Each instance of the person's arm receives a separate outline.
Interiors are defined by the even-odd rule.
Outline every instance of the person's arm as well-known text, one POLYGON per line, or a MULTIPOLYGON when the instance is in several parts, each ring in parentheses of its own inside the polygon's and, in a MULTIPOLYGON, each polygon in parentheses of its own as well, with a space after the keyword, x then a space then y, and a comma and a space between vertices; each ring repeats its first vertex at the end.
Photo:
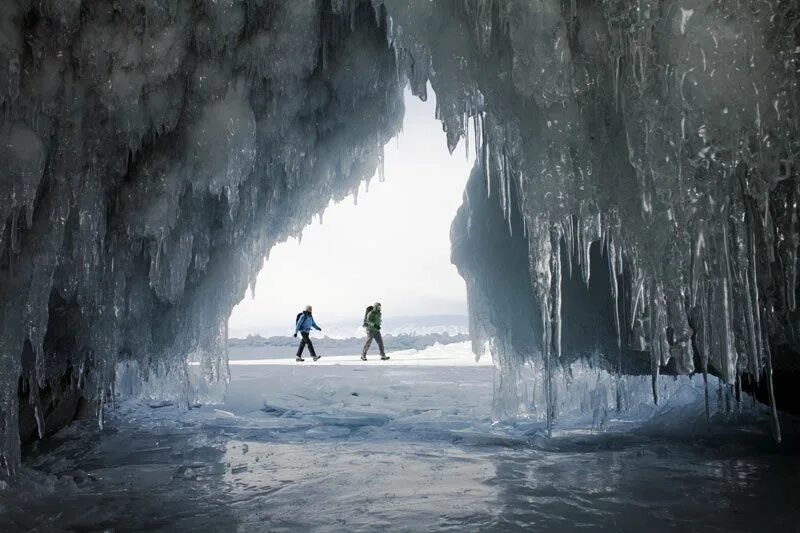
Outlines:
POLYGON ((375 315, 374 311, 371 311, 368 315, 367 320, 367 324, 369 329, 377 329, 375 321, 375 315))
POLYGON ((312 316, 312 327, 319 331, 322 331, 321 327, 319 327, 313 318, 312 316))
POLYGON ((299 319, 297 320, 294 335, 292 336, 296 337, 300 329, 300 326, 304 319, 304 315, 301 315, 299 319))

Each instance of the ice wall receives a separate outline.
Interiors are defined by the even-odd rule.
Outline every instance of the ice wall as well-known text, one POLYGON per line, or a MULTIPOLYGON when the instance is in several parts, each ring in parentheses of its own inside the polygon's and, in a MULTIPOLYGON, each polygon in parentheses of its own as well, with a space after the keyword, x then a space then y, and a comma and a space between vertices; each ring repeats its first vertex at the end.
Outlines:
POLYGON ((50 1, 7 0, 0 11, 0 273, 0 470, 11 474, 19 461, 19 442, 60 427, 87 409, 101 414, 119 361, 141 377, 158 374, 151 382, 171 383, 188 403, 192 381, 184 360, 192 358, 210 381, 227 379, 226 324, 231 308, 241 299, 273 244, 297 233, 334 198, 343 198, 376 172, 384 145, 398 130, 402 117, 402 89, 381 14, 364 2, 196 0, 50 1))
MULTIPOLYGON (((788 380, 798 377, 797 290, 798 105, 799 12, 797 1, 608 1, 601 2, 468 0, 464 2, 383 2, 390 14, 390 37, 417 93, 424 94, 427 79, 437 93, 439 112, 452 147, 472 119, 479 138, 472 139, 490 184, 498 173, 493 193, 508 217, 512 190, 516 190, 526 232, 529 282, 539 309, 541 335, 536 356, 550 369, 564 362, 562 322, 571 311, 562 305, 563 255, 578 266, 585 283, 590 283, 592 242, 606 253, 618 346, 648 353, 654 388, 661 369, 712 371, 731 387, 762 388, 773 397, 773 373, 788 380)), ((513 344, 515 325, 486 340, 497 346, 513 344)), ((490 278, 482 275, 473 285, 492 298, 490 278)), ((497 255, 498 266, 509 256, 497 255)))

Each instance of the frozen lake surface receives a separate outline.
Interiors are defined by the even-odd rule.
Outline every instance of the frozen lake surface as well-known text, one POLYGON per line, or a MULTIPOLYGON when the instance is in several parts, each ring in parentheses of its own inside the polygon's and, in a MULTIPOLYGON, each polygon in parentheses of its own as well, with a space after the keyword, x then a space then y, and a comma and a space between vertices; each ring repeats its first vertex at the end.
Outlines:
POLYGON ((800 456, 790 422, 783 445, 774 444, 762 415, 744 413, 715 418, 710 431, 698 402, 653 409, 642 423, 613 418, 605 432, 591 432, 591 420, 578 417, 562 421, 551 440, 543 435, 541 422, 529 419, 493 424, 491 419, 494 367, 475 364, 462 345, 446 349, 437 346, 420 354, 397 352, 387 365, 374 356, 364 365, 354 357, 329 357, 316 364, 272 360, 231 365, 232 380, 225 403, 183 411, 170 406, 155 409, 134 401, 119 405, 102 430, 89 421, 77 424, 28 451, 20 486, 0 494, 0 531, 409 531, 432 530, 469 531, 800 531, 800 456), (678 417, 702 418, 702 424, 671 423, 678 417))

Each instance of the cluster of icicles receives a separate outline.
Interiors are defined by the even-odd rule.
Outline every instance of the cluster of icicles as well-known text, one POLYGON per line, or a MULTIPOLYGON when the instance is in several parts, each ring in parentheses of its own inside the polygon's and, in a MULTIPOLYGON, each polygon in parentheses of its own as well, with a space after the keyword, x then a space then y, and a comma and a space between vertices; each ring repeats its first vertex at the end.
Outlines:
MULTIPOLYGON (((728 239, 726 227, 722 231, 726 236, 717 261, 710 260, 704 234, 700 232, 693 244, 688 282, 684 287, 673 280, 659 279, 637 256, 636 250, 627 247, 618 217, 598 212, 588 216, 567 215, 554 221, 545 214, 533 214, 523 209, 524 228, 529 247, 529 272, 539 308, 542 331, 540 360, 545 391, 547 428, 550 432, 557 415, 554 377, 560 372, 562 307, 561 289, 563 275, 579 275, 588 287, 590 272, 590 247, 596 242, 608 257, 608 272, 613 302, 611 310, 620 352, 624 342, 636 350, 650 352, 653 402, 659 403, 659 372, 673 358, 679 373, 688 375, 701 370, 704 379, 706 411, 709 415, 708 376, 711 369, 734 397, 742 398, 742 374, 750 375, 757 383, 762 377, 767 380, 775 439, 780 443, 781 433, 775 402, 767 310, 759 293, 756 236, 748 234, 744 222, 737 229, 743 233, 728 239), (579 264, 580 273, 562 272, 562 255, 567 265, 579 264), (695 368, 695 348, 702 364, 700 369, 695 368)), ((498 198, 511 231, 511 182, 516 176, 488 144, 478 142, 477 155, 484 158, 488 194, 498 198), (499 168, 499 190, 491 191, 490 168, 499 168)), ((794 271, 786 273, 787 280, 794 280, 794 271)))
MULTIPOLYGON (((562 276, 579 275, 588 288, 590 277, 590 247, 596 242, 608 257, 608 272, 613 302, 611 312, 616 331, 620 373, 623 344, 650 354, 652 400, 659 404, 659 373, 673 358, 679 374, 703 373, 706 413, 709 417, 709 373, 715 373, 721 386, 729 388, 725 397, 742 398, 742 375, 750 375, 757 384, 762 378, 767 380, 775 439, 780 442, 781 432, 774 395, 767 309, 759 292, 756 241, 765 237, 753 235, 755 224, 748 223, 745 213, 731 225, 713 229, 722 233, 721 245, 711 248, 701 227, 692 243, 688 274, 678 272, 672 279, 659 278, 633 247, 626 246, 623 226, 616 212, 607 214, 583 204, 576 210, 584 215, 562 214, 557 216, 525 209, 525 192, 529 185, 511 163, 506 149, 491 142, 494 129, 488 125, 487 113, 478 106, 462 114, 460 129, 469 151, 471 133, 474 138, 474 155, 485 175, 487 195, 500 203, 509 232, 513 232, 511 188, 522 192, 517 208, 523 215, 523 228, 528 242, 529 274, 539 308, 542 334, 539 367, 544 375, 543 381, 547 427, 550 432, 558 415, 555 377, 561 373, 562 276), (562 255, 568 268, 578 264, 580 272, 562 272, 562 255), (701 365, 695 369, 695 349, 701 365), (493 177, 499 184, 493 191, 493 177)), ((501 365, 521 365, 522 356, 504 357, 500 353, 511 350, 510 343, 495 338, 483 340, 501 365)), ((787 261, 786 281, 790 310, 794 310, 795 262, 787 261)), ((774 250, 770 250, 771 261, 775 260, 774 250)), ((482 102, 479 94, 473 101, 482 102)))

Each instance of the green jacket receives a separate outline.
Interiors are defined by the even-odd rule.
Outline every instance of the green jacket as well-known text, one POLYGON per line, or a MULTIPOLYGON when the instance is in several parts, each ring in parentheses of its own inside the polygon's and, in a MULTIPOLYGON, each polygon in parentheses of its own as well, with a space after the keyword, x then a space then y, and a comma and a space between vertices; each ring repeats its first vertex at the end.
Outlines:
POLYGON ((366 325, 367 329, 372 330, 380 330, 381 326, 381 312, 375 309, 368 313, 366 320, 366 325))

